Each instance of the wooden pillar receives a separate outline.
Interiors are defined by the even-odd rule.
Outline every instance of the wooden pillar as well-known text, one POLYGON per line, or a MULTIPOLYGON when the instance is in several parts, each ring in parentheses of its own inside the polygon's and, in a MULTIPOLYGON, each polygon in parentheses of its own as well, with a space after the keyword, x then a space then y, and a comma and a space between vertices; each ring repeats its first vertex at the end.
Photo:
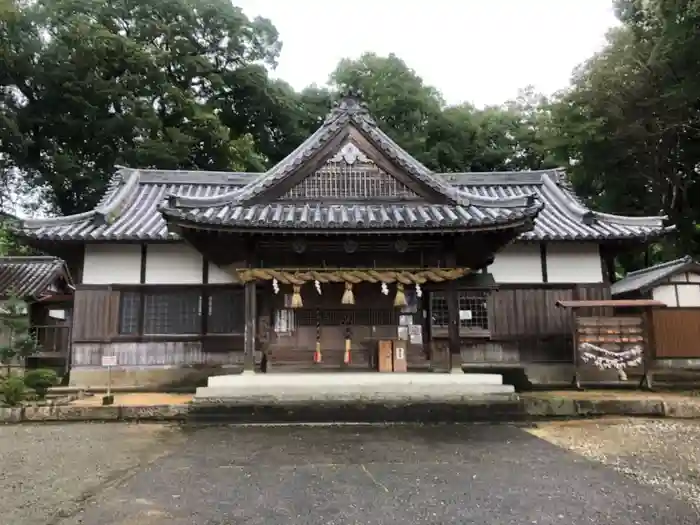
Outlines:
POLYGON ((256 285, 255 280, 244 284, 245 314, 244 351, 244 362, 243 373, 254 373, 255 369, 255 360, 257 321, 256 316, 257 311, 256 298, 256 285))
MULTIPOLYGON (((448 342, 450 358, 450 372, 461 372, 460 332, 459 309, 459 301, 457 285, 456 281, 452 280, 447 282, 446 291, 446 296, 448 315, 448 342)), ((454 249, 454 245, 450 245, 446 260, 448 268, 456 268, 456 255, 454 249)))

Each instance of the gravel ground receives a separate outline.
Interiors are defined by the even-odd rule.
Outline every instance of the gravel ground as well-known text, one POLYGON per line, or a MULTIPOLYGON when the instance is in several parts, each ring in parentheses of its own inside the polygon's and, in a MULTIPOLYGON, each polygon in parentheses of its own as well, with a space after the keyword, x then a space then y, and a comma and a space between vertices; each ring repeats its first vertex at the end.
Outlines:
POLYGON ((694 421, 635 419, 608 419, 604 420, 551 423, 539 425, 531 433, 552 443, 609 466, 641 483, 688 502, 700 513, 700 422, 694 421))
POLYGON ((0 522, 9 525, 34 525, 54 523, 76 511, 82 502, 104 488, 127 478, 141 465, 166 454, 169 444, 177 440, 177 433, 172 432, 169 427, 156 425, 90 424, 71 424, 67 425, 22 425, 0 426, 0 522))
MULTIPOLYGON (((130 394, 114 394, 114 405, 127 406, 147 406, 177 404, 183 404, 190 403, 194 396, 190 394, 147 393, 132 393, 130 394)), ((103 394, 95 394, 74 401, 70 404, 78 406, 101 406, 103 394)))

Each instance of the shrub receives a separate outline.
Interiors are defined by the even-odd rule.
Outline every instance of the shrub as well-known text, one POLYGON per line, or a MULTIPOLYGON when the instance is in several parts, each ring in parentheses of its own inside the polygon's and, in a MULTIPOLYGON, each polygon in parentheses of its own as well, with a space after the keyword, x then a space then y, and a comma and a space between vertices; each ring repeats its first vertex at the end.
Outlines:
POLYGON ((35 391, 39 399, 44 400, 50 387, 55 386, 58 382, 58 375, 54 370, 48 369, 36 369, 27 371, 24 376, 24 384, 35 391))
POLYGON ((16 376, 10 376, 0 384, 0 389, 5 403, 10 406, 15 406, 21 403, 25 396, 26 388, 23 378, 16 376))

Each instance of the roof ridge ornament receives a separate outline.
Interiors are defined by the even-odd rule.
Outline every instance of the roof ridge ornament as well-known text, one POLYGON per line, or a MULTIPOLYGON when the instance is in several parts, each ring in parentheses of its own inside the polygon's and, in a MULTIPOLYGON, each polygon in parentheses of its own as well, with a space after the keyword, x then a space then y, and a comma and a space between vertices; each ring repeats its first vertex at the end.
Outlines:
POLYGON ((340 89, 339 94, 339 99, 334 103, 332 108, 326 119, 326 123, 330 122, 343 115, 347 115, 351 117, 357 116, 363 118, 368 124, 377 125, 370 113, 367 105, 363 99, 363 93, 361 89, 351 86, 345 86, 340 89))

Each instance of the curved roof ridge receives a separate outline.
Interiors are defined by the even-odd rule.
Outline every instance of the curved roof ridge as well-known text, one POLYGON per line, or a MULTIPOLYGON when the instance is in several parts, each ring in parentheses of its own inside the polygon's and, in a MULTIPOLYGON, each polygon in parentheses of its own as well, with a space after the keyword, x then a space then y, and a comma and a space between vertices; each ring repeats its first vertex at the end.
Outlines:
POLYGON ((670 268, 677 265, 682 265, 694 263, 693 259, 690 255, 686 255, 686 256, 676 259, 669 261, 664 262, 644 268, 630 272, 625 275, 625 278, 629 277, 642 275, 651 271, 652 271, 670 268))
POLYGON ((478 195, 473 194, 469 192, 455 189, 455 193, 471 205, 481 207, 504 208, 527 207, 534 206, 539 200, 535 194, 511 196, 502 198, 478 195))
POLYGON ((557 181, 553 180, 546 174, 542 174, 542 185, 551 192, 552 197, 554 197, 560 205, 575 217, 580 220, 591 220, 593 212, 573 198, 563 189, 557 181))
POLYGON ((118 170, 112 177, 105 192, 95 208, 81 213, 63 216, 32 219, 25 219, 20 222, 22 229, 36 229, 48 226, 70 225, 87 220, 107 220, 122 211, 131 203, 130 197, 136 196, 139 183, 139 170, 118 166, 118 170))
POLYGON ((300 145, 286 157, 266 172, 256 177, 243 187, 234 189, 221 195, 204 197, 191 197, 169 196, 170 205, 187 208, 219 206, 230 204, 248 204, 268 188, 276 184, 320 151, 330 142, 338 138, 348 125, 355 125, 357 130, 364 134, 382 152, 435 191, 442 194, 450 200, 461 205, 470 205, 468 198, 436 175, 425 166, 409 154, 379 128, 369 113, 365 105, 358 100, 349 97, 343 99, 328 115, 322 125, 300 145))
POLYGON ((601 212, 593 211, 595 218, 603 220, 607 222, 617 224, 629 226, 638 226, 661 227, 665 224, 663 223, 668 219, 668 215, 658 216, 630 216, 610 214, 601 212))
POLYGON ((266 187, 266 182, 275 180, 277 175, 291 165, 300 157, 305 158, 309 156, 308 150, 313 146, 323 137, 329 126, 337 122, 342 115, 340 112, 331 112, 321 126, 286 157, 276 164, 266 172, 259 174, 244 186, 219 195, 209 196, 194 196, 186 197, 174 195, 168 195, 169 206, 192 208, 219 206, 238 203, 256 194, 266 187))
POLYGON ((140 170, 123 167, 119 167, 118 173, 121 178, 121 183, 111 197, 104 202, 100 203, 94 210, 96 219, 109 222, 119 216, 132 201, 136 197, 138 188, 140 181, 140 170))
POLYGON ((443 173, 435 173, 434 175, 451 185, 471 186, 496 185, 500 186, 505 185, 538 185, 543 183, 543 177, 548 176, 558 181, 562 179, 563 175, 563 168, 556 168, 552 169, 532 170, 504 171, 461 172, 443 173))

